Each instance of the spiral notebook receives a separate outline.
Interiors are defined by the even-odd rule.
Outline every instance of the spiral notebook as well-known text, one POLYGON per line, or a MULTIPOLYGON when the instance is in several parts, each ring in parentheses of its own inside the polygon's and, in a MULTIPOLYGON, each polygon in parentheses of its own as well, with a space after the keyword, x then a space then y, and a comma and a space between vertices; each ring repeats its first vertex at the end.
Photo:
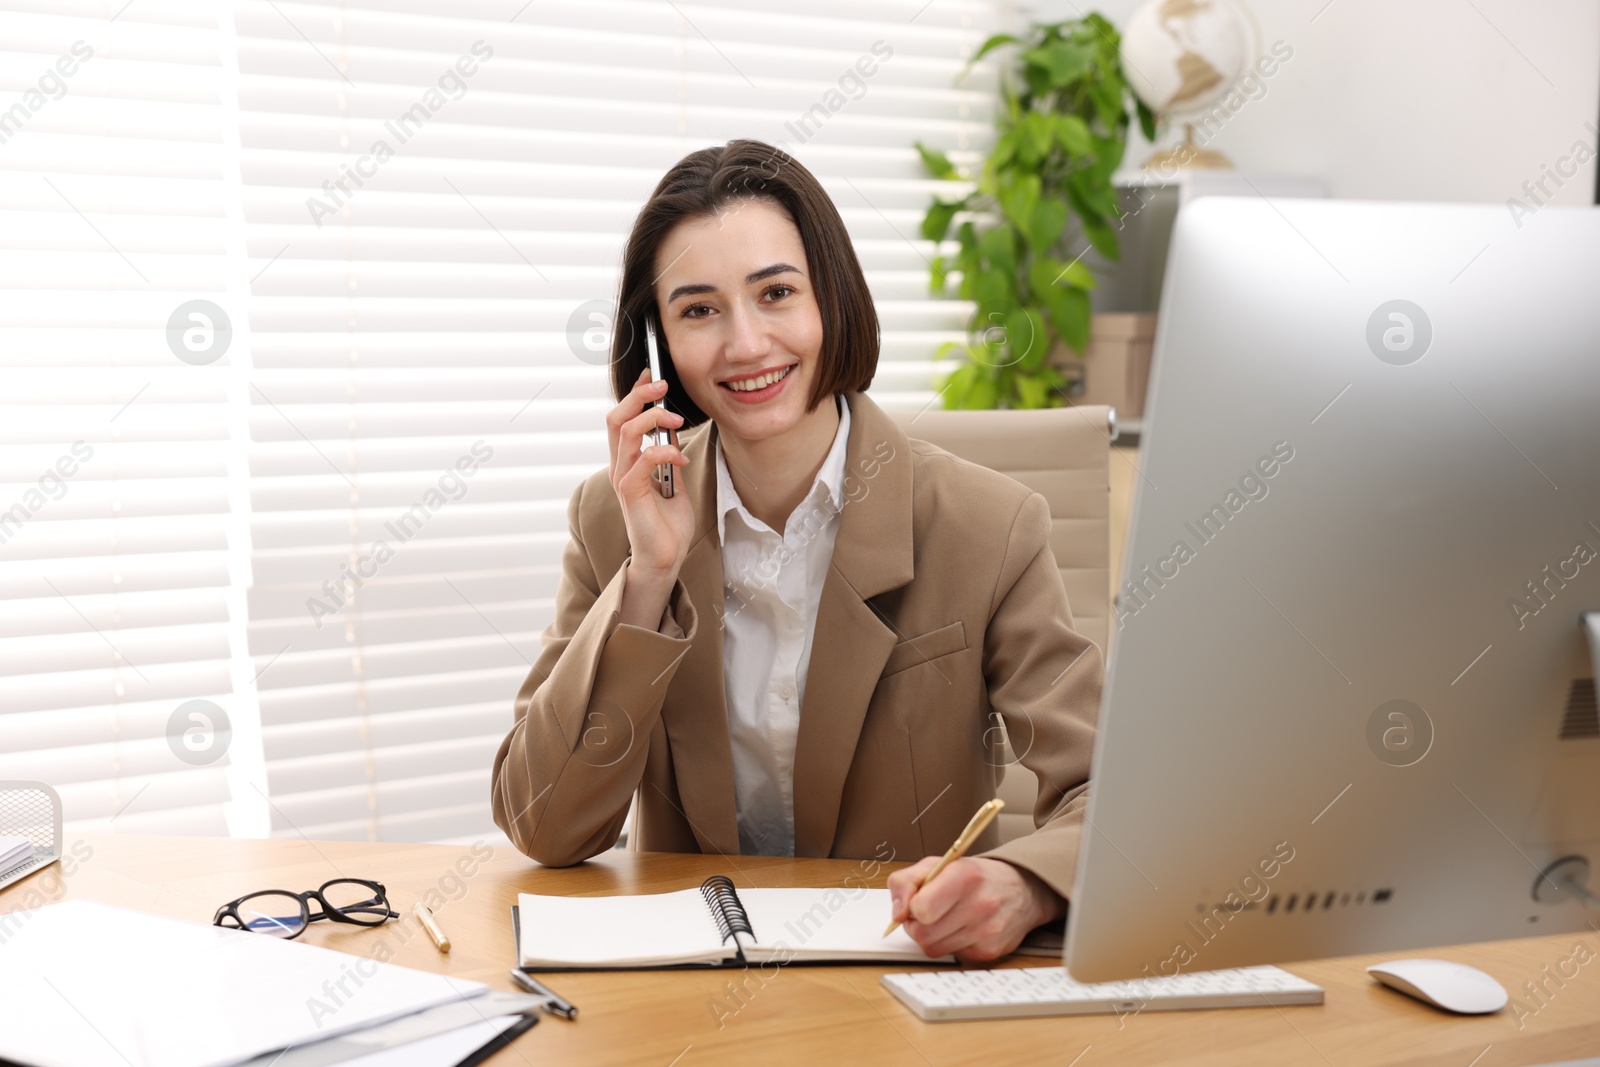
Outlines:
MULTIPOLYGON (((848 888, 799 888, 737 889, 729 878, 719 875, 707 879, 699 888, 663 894, 593 897, 569 897, 520 894, 512 915, 521 966, 528 969, 634 968, 691 965, 734 966, 770 962, 933 962, 902 929, 884 938, 881 933, 892 917, 888 889, 848 888)), ((938 962, 954 962, 948 955, 938 962)))

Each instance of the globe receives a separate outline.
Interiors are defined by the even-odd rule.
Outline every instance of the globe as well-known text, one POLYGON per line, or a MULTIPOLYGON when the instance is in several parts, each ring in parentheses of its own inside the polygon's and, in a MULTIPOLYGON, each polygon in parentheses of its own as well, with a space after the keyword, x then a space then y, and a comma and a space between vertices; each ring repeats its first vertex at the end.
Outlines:
POLYGON ((1227 0, 1154 0, 1135 11, 1123 32, 1121 48, 1125 76, 1134 92, 1149 108, 1167 118, 1198 114, 1222 97, 1244 72, 1252 36, 1236 6, 1227 0))

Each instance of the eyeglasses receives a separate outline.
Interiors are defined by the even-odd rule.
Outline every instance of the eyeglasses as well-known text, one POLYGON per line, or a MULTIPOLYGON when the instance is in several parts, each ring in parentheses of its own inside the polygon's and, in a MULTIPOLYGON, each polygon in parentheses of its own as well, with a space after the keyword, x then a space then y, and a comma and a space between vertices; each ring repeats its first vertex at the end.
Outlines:
POLYGON ((285 939, 297 938, 310 923, 323 919, 366 926, 378 926, 399 915, 389 907, 384 886, 375 881, 349 878, 330 880, 317 889, 301 893, 276 890, 253 893, 222 906, 214 916, 214 925, 229 928, 262 933, 285 939), (313 914, 310 906, 314 900, 322 909, 313 914))

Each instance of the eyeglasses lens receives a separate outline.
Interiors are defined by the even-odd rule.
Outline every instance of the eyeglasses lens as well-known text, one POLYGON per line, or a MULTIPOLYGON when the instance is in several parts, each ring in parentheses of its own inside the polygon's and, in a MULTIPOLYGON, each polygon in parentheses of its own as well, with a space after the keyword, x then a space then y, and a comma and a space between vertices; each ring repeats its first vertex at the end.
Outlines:
POLYGON ((386 903, 371 886, 355 881, 336 881, 323 888, 322 893, 329 906, 357 922, 376 925, 388 920, 388 909, 386 903))
POLYGON ((273 936, 287 938, 294 937, 304 929, 303 914, 300 900, 292 895, 269 892, 252 896, 238 903, 237 910, 244 929, 273 936))

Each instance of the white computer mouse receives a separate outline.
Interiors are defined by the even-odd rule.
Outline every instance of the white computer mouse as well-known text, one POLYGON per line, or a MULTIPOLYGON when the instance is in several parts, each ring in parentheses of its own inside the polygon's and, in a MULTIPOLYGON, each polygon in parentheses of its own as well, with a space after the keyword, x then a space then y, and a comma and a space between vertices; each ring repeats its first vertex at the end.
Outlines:
POLYGON ((1366 971, 1384 985, 1435 1007, 1462 1014, 1484 1014, 1498 1011, 1508 1003, 1508 994, 1500 983, 1484 972, 1465 964, 1435 959, 1416 958, 1395 960, 1369 966, 1366 971))

